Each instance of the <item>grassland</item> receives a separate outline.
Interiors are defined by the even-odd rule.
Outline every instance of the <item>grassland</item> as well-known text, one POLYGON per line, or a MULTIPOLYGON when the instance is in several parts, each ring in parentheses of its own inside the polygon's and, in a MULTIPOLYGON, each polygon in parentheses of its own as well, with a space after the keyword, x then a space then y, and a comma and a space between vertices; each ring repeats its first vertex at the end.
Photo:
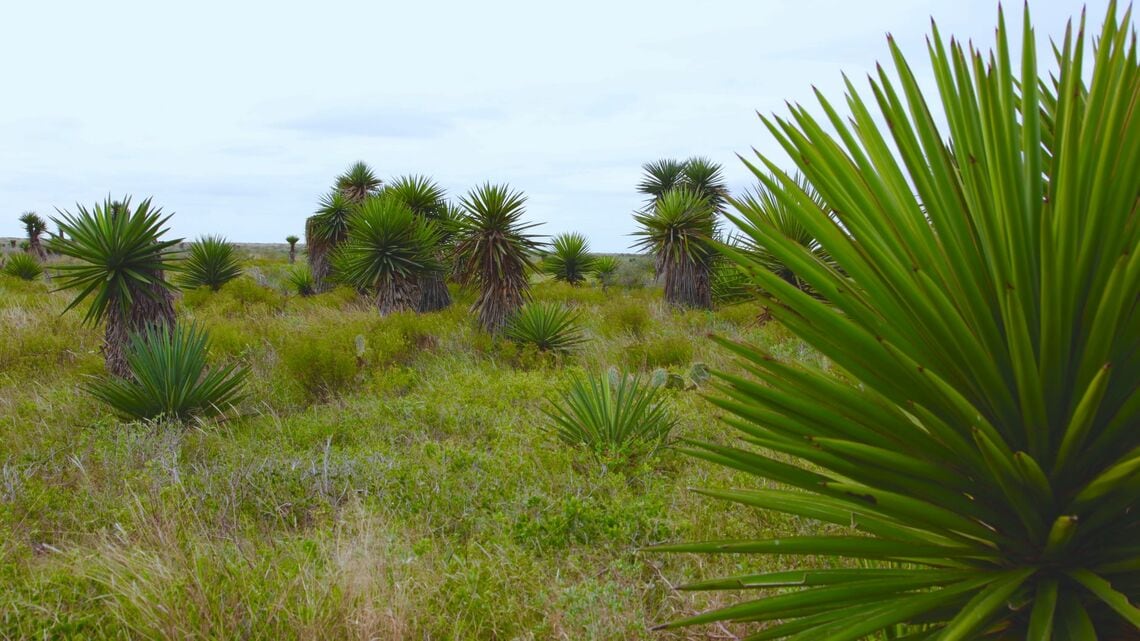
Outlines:
MULTIPOLYGON (((0 277, 0 581, 0 639, 316 639, 637 639, 732 638, 725 627, 651 633, 650 626, 715 604, 716 595, 679 593, 673 586, 690 580, 751 570, 741 559, 654 554, 640 549, 657 542, 791 532, 818 524, 784 521, 699 497, 689 487, 756 484, 668 449, 644 461, 601 463, 554 440, 541 409, 573 373, 609 369, 689 371, 694 363, 732 369, 728 355, 708 339, 710 332, 767 346, 779 357, 828 367, 777 324, 758 325, 755 304, 707 312, 677 312, 666 307, 648 277, 648 260, 625 258, 619 287, 536 282, 533 296, 580 308, 589 342, 570 357, 556 359, 482 334, 468 311, 472 296, 456 290, 457 304, 440 313, 383 317, 347 290, 306 298, 284 294, 285 249, 244 247, 246 275, 217 292, 187 291, 178 302, 179 317, 210 329, 215 362, 239 361, 251 370, 250 397, 228 421, 181 427, 121 423, 81 389, 86 377, 101 374, 100 329, 81 326, 79 313, 62 314, 68 298, 44 285, 0 277)), ((677 437, 725 441, 733 437, 700 389, 670 390, 668 404, 680 421, 677 437)))

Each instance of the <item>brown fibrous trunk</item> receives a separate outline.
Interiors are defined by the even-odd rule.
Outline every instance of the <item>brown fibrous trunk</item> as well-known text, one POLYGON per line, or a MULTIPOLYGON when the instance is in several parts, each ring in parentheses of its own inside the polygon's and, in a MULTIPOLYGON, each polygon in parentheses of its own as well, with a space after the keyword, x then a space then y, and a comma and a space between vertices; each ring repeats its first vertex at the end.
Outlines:
POLYGON ((418 312, 431 312, 441 310, 450 306, 452 301, 443 273, 431 273, 422 276, 419 283, 420 289, 420 296, 417 308, 418 312))
POLYGON ((675 306, 702 309, 712 309, 710 277, 710 270, 708 265, 682 257, 676 260, 667 262, 664 267, 665 283, 665 300, 675 306))
MULTIPOLYGON (((125 378, 130 377, 131 373, 126 357, 131 334, 140 333, 153 328, 173 329, 175 322, 173 296, 170 290, 157 284, 145 285, 132 284, 132 299, 125 313, 117 301, 113 301, 107 321, 102 349, 105 359, 105 365, 107 372, 114 376, 125 378)), ((160 281, 163 277, 162 272, 158 272, 157 276, 160 281)))

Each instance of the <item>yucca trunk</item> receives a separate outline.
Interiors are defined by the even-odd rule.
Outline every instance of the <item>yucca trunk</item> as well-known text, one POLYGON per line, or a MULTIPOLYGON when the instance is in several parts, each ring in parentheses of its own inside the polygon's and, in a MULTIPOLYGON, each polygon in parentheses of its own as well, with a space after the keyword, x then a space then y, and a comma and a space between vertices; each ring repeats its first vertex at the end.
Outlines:
POLYGON ((29 236, 29 241, 28 253, 34 256, 42 262, 46 260, 47 254, 42 244, 39 233, 31 233, 29 236))
MULTIPOLYGON (((122 378, 129 378, 131 374, 126 355, 132 333, 143 333, 149 328, 163 328, 172 329, 175 324, 175 316, 172 293, 167 288, 152 283, 132 286, 131 301, 126 311, 116 303, 111 306, 107 317, 102 350, 104 355, 106 371, 111 375, 122 378)), ((156 279, 163 280, 162 272, 157 272, 156 279)))
POLYGON ((706 264, 683 256, 671 261, 665 262, 663 268, 665 279, 665 286, 664 297, 668 303, 675 306, 702 309, 712 309, 712 303, 710 277, 710 267, 706 264))
POLYGON ((329 288, 327 282, 331 269, 329 252, 331 248, 324 243, 316 239, 312 229, 313 222, 310 218, 306 223, 306 247, 313 284, 313 293, 320 293, 325 291, 329 288))
POLYGON ((291 245, 289 251, 289 264, 294 264, 295 262, 296 250, 294 245, 291 245))
POLYGON ((509 267, 504 264, 502 272, 491 263, 484 267, 484 276, 480 279, 481 287, 479 295, 474 305, 480 324, 488 333, 498 333, 504 328, 508 321, 525 302, 524 292, 527 284, 526 272, 520 267, 509 267))
POLYGON ((418 312, 429 312, 442 310, 450 306, 452 301, 443 272, 424 275, 420 280, 420 297, 417 307, 418 312))
POLYGON ((386 316, 392 313, 415 311, 420 298, 420 289, 413 278, 408 276, 392 275, 378 283, 376 287, 376 305, 381 315, 386 316))

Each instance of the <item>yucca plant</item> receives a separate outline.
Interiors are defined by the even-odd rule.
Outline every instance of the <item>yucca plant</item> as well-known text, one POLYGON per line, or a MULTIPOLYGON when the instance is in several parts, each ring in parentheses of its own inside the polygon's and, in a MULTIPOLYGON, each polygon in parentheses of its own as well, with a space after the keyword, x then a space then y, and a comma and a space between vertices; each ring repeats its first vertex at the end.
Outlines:
POLYGON ((722 212, 728 193, 721 166, 708 159, 700 157, 693 157, 682 161, 671 159, 660 160, 643 165, 644 176, 638 186, 638 191, 648 196, 646 211, 651 211, 656 203, 667 193, 675 189, 685 188, 702 196, 715 213, 722 212))
POLYGON ((127 359, 132 376, 128 379, 113 377, 92 382, 85 387, 93 396, 109 405, 127 419, 181 421, 218 415, 242 399, 242 390, 247 374, 246 370, 232 366, 207 369, 208 333, 192 326, 183 326, 175 329, 164 327, 149 327, 141 334, 132 334, 127 359))
MULTIPOLYGON (((445 248, 450 222, 453 218, 443 188, 429 178, 422 176, 402 176, 391 180, 384 190, 385 194, 402 202, 415 214, 427 220, 438 229, 439 242, 435 252, 436 261, 442 264, 446 261, 445 248)), ((446 267, 423 275, 419 284, 420 298, 416 311, 425 312, 438 311, 451 305, 451 296, 446 283, 446 275, 449 270, 446 267)))
POLYGON ((344 242, 348 232, 348 221, 354 210, 354 202, 339 191, 334 190, 322 197, 316 213, 306 220, 305 241, 310 269, 317 292, 325 291, 331 283, 332 276, 331 255, 344 242))
POLYGON ((638 237, 635 247, 652 252, 656 258, 657 273, 664 275, 665 283, 664 292, 665 300, 674 306, 711 309, 710 271, 714 258, 713 236, 715 232, 715 213, 707 199, 695 191, 680 186, 667 192, 653 205, 652 211, 635 214, 635 220, 641 227, 634 235, 638 237))
POLYGON ((288 260, 290 265, 295 264, 296 250, 296 244, 299 242, 300 238, 295 235, 288 235, 285 239, 289 246, 288 260))
POLYGON ((846 372, 842 378, 782 362, 757 347, 726 342, 748 374, 721 375, 718 402, 744 437, 742 445, 694 444, 690 453, 782 487, 705 490, 711 496, 832 525, 830 533, 665 546, 674 551, 807 557, 784 571, 765 571, 698 583, 690 589, 753 590, 756 598, 669 625, 722 621, 765 622, 750 638, 842 641, 866 638, 940 639, 1124 640, 1140 638, 1140 357, 1140 227, 1135 211, 1140 191, 1140 121, 1132 111, 1140 96, 1140 76, 1130 15, 1119 22, 1112 2, 1087 74, 1083 26, 1057 44, 1055 81, 1039 80, 1034 36, 1026 10, 1019 74, 1011 61, 1009 31, 999 13, 996 51, 989 55, 933 34, 929 49, 940 103, 929 103, 896 44, 889 43, 899 78, 882 71, 870 82, 879 114, 849 85, 850 123, 821 96, 824 124, 797 106, 789 118, 764 118, 768 128, 833 210, 829 215, 767 157, 749 167, 802 223, 843 271, 832 270, 811 249, 791 240, 772 222, 745 207, 734 221, 826 300, 811 297, 744 252, 731 254, 773 298, 772 314, 846 372), (933 105, 944 111, 948 134, 940 130, 933 105))
POLYGON ((586 340, 580 324, 580 312, 558 303, 544 303, 532 301, 523 305, 509 320, 503 332, 507 338, 518 343, 534 345, 538 350, 559 353, 567 353, 579 346, 586 340))
POLYGON ((42 243, 41 238, 42 234, 47 230, 47 222, 34 212, 26 212, 18 218, 24 226, 28 238, 29 252, 34 256, 41 261, 46 259, 47 255, 42 243))
POLYGON ((13 253, 8 256, 2 267, 2 272, 7 275, 24 280, 29 281, 35 280, 39 278, 44 274, 44 270, 39 261, 33 254, 27 253, 13 253))
POLYGON ((316 293, 316 289, 312 274, 308 266, 303 265, 296 265, 288 271, 286 277, 289 289, 303 297, 311 296, 316 293))
POLYGON ((493 185, 488 183, 472 190, 461 199, 462 215, 455 222, 455 240, 454 251, 457 275, 466 283, 475 285, 479 291, 473 308, 481 325, 487 332, 496 333, 501 330, 510 316, 523 304, 529 293, 529 272, 532 255, 539 247, 534 235, 526 233, 538 224, 521 222, 525 211, 525 195, 505 185, 493 185))
POLYGON ((607 255, 594 256, 591 272, 603 287, 607 287, 612 283, 617 271, 619 267, 619 262, 616 257, 607 255))
POLYGON ((666 405, 662 385, 631 375, 623 375, 613 369, 605 375, 591 373, 573 378, 559 401, 550 403, 544 411, 551 420, 553 433, 567 445, 587 449, 599 462, 630 461, 650 455, 668 441, 676 422, 666 405))
POLYGON ((381 314, 415 310, 419 299, 418 281, 425 275, 440 269, 434 257, 438 236, 431 222, 416 215, 398 199, 384 195, 369 198, 360 205, 350 219, 347 239, 334 255, 333 260, 341 279, 361 291, 368 291, 375 295, 376 304, 381 314))
MULTIPOLYGON (((800 219, 798 210, 789 207, 774 193, 762 183, 753 190, 732 201, 735 208, 746 212, 749 219, 764 219, 791 241, 809 250, 824 264, 833 269, 837 268, 826 252, 800 219)), ((794 271, 765 247, 757 244, 750 236, 737 237, 734 249, 753 253, 754 262, 758 262, 790 284, 804 291, 810 291, 807 283, 796 275, 794 271)), ((792 179, 813 205, 827 215, 831 212, 819 194, 800 172, 796 172, 792 179)))
POLYGON ((106 201, 89 209, 79 205, 75 214, 63 211, 55 221, 62 233, 53 242, 53 249, 63 255, 77 259, 77 263, 56 266, 60 290, 74 289, 79 291, 65 311, 91 299, 83 321, 92 324, 105 321, 103 349, 107 370, 115 376, 130 376, 125 353, 130 334, 143 332, 151 326, 164 327, 173 325, 175 318, 171 285, 165 280, 165 271, 173 268, 173 248, 183 239, 162 240, 170 216, 163 216, 160 208, 152 207, 150 199, 144 200, 133 210, 127 197, 122 201, 106 201))
POLYGON ((592 270, 596 259, 590 254, 588 241, 585 236, 579 233, 563 233, 552 237, 550 251, 544 258, 543 269, 556 280, 567 282, 573 285, 581 284, 592 270))
POLYGON ((225 284, 241 275, 242 269, 233 245, 221 236, 207 235, 190 244, 187 257, 182 263, 179 282, 182 287, 189 289, 208 287, 215 292, 225 284))
POLYGON ((358 161, 342 174, 335 179, 335 190, 353 203, 360 203, 372 196, 378 194, 383 182, 377 177, 372 169, 364 162, 358 161))

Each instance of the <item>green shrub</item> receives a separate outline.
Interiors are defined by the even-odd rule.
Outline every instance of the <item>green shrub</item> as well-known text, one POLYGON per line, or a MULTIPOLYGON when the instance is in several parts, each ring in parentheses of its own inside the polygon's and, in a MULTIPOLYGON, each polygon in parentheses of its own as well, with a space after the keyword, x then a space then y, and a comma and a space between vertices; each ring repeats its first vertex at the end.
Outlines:
POLYGON ((533 345, 539 350, 560 353, 566 353, 581 345, 585 340, 580 324, 580 313, 557 303, 547 303, 529 302, 518 310, 509 320, 504 330, 504 336, 515 342, 533 345))
POLYGON ((182 304, 189 309, 199 312, 207 312, 229 317, 246 317, 255 312, 269 313, 284 309, 285 299, 281 292, 259 284, 249 276, 242 276, 228 282, 216 291, 206 288, 188 290, 183 293, 182 304))
POLYGON ((1135 215, 1140 189, 1140 120, 1132 113, 1140 88, 1135 31, 1110 2, 1101 36, 1089 39, 1082 28, 1069 30, 1053 50, 1059 70, 1041 78, 1027 8, 1019 74, 1009 52, 1010 34, 999 15, 998 50, 987 54, 934 34, 929 49, 940 100, 929 100, 893 39, 890 44, 899 80, 882 71, 871 81, 878 114, 848 85, 849 120, 824 101, 825 123, 797 105, 791 117, 764 120, 829 208, 825 212, 793 178, 764 156, 752 169, 837 264, 838 270, 746 206, 733 221, 825 301, 768 269, 754 255, 736 257, 777 301, 772 315, 854 378, 850 383, 814 369, 789 364, 752 345, 726 343, 748 374, 721 376, 719 405, 744 437, 734 444, 700 443, 690 453, 755 478, 744 488, 703 490, 712 497, 820 522, 833 531, 782 536, 763 524, 757 534, 663 548, 688 553, 771 555, 788 570, 757 559, 740 564, 766 571, 699 582, 689 589, 764 591, 759 595, 669 625, 720 622, 764 623, 751 638, 996 640, 1019 639, 1070 641, 1140 638, 1140 429, 1140 320, 1136 306, 1140 283, 1140 226, 1135 215))
POLYGON ((44 271, 38 259, 27 253, 13 253, 8 256, 6 261, 3 266, 3 273, 13 277, 28 281, 32 281, 41 277, 44 271))
POLYGON ((191 326, 173 329, 155 328, 131 336, 127 360, 131 375, 129 379, 115 377, 98 380, 86 386, 89 392, 127 418, 147 420, 160 419, 184 421, 197 417, 214 416, 241 400, 246 371, 235 367, 222 367, 207 371, 208 334, 191 326))
POLYGON ((624 355, 625 365, 631 369, 648 369, 687 365, 693 358, 693 349, 691 341, 683 336, 664 336, 633 343, 625 348, 624 355))
POLYGON ((559 403, 551 403, 545 412, 553 423, 552 430, 558 438, 568 445, 585 448, 600 461, 630 461, 654 453, 668 438, 676 423, 665 406, 661 386, 652 384, 637 377, 623 375, 612 369, 607 375, 588 374, 584 377, 575 377, 559 403))
POLYGON ((327 400, 356 387, 363 364, 363 352, 358 357, 358 343, 354 336, 338 332, 318 332, 308 335, 292 335, 278 349, 279 361, 287 378, 299 385, 308 400, 327 400))
POLYGON ((607 330, 612 333, 627 333, 637 337, 643 336, 653 321, 646 302, 634 300, 624 300, 617 303, 612 304, 605 309, 604 318, 607 330))
POLYGON ((220 236, 207 235, 191 244, 186 258, 181 265, 179 283, 182 287, 189 289, 208 287, 214 291, 241 275, 242 269, 233 245, 220 236))

